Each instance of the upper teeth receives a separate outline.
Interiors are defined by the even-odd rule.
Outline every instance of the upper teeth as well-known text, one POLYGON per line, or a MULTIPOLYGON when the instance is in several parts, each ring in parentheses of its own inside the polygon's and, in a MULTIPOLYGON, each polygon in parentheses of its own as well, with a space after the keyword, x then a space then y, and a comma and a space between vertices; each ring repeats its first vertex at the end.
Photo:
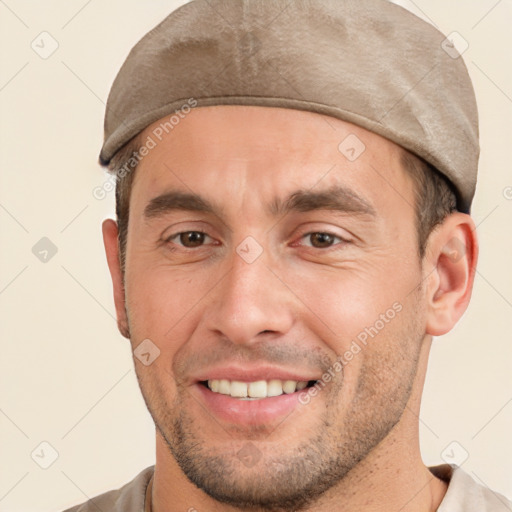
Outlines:
POLYGON ((251 382, 231 381, 226 379, 214 380, 208 380, 208 387, 215 392, 239 398, 261 398, 277 396, 287 393, 287 394, 306 388, 308 381, 298 381, 288 380, 284 381, 275 379, 267 381, 263 380, 251 382))

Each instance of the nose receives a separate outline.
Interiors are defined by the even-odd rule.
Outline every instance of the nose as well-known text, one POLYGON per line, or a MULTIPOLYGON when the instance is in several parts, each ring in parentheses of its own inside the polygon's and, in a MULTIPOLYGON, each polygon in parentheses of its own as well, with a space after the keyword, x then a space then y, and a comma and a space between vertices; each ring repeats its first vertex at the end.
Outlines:
POLYGON ((277 334, 283 334, 289 331, 293 324, 293 295, 278 276, 278 272, 270 267, 264 254, 254 262, 248 263, 235 252, 231 258, 231 268, 226 275, 216 287, 214 293, 210 295, 210 302, 203 318, 206 322, 206 327, 212 332, 227 339, 236 344, 253 344, 262 339, 262 335, 270 333, 277 334))

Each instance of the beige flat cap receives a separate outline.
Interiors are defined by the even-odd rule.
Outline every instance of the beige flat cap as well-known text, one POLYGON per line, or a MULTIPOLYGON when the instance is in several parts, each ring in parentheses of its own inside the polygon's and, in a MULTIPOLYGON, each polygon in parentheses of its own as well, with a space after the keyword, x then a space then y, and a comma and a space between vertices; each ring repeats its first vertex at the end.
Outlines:
POLYGON ((475 192, 479 151, 477 110, 473 88, 464 62, 449 39, 435 28, 403 8, 384 0, 194 0, 173 12, 138 42, 131 51, 114 81, 106 106, 104 142, 99 161, 105 166, 122 146, 152 123, 177 111, 192 99, 198 107, 214 105, 247 105, 289 108, 321 113, 353 123, 387 138, 426 160, 448 178, 458 194, 458 210, 468 212, 475 192))

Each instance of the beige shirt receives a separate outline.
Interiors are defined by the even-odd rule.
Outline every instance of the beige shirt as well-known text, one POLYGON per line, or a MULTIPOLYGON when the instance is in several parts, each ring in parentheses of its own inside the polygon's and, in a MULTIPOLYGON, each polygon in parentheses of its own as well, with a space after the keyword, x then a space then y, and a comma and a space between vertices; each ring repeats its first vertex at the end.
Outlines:
MULTIPOLYGON (((447 492, 437 512, 505 512, 512 511, 512 501, 480 484, 461 469, 454 465, 446 464, 429 468, 433 474, 449 483, 447 492)), ((149 505, 145 499, 147 489, 154 471, 154 466, 150 466, 142 471, 131 481, 119 489, 110 491, 100 495, 84 503, 65 510, 65 512, 112 512, 149 512, 149 505)))

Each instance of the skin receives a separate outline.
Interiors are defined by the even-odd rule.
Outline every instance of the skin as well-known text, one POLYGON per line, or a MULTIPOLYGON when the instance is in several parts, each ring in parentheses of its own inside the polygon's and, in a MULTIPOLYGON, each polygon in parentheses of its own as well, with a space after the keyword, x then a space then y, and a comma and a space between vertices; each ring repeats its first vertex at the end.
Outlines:
MULTIPOLYGON (((264 107, 219 106, 193 109, 138 165, 131 195, 125 273, 120 272, 116 222, 107 219, 103 225, 104 244, 112 277, 119 328, 134 348, 149 338, 161 353, 148 367, 134 358, 139 385, 156 426, 156 465, 152 493, 152 511, 200 510, 421 511, 436 510, 446 491, 446 484, 433 476, 420 459, 418 432, 420 401, 432 338, 448 332, 463 314, 470 299, 477 256, 475 225, 468 215, 454 212, 430 236, 425 257, 420 262, 416 235, 413 185, 400 163, 400 146, 352 124, 313 113, 264 107), (245 425, 219 417, 204 405, 194 379, 210 367, 228 362, 241 367, 261 362, 317 378, 348 350, 365 327, 372 326, 395 303, 401 310, 305 405, 298 404, 284 419, 245 425), (318 192, 339 185, 362 197, 374 215, 320 208, 274 215, 267 206, 299 189, 318 192), (148 218, 143 213, 152 199, 170 191, 195 192, 216 207, 215 213, 175 209, 148 218), (354 133, 367 148, 353 163, 338 150, 339 143, 354 133), (235 250, 248 235, 255 239, 264 252, 249 264, 235 250), (183 247, 176 233, 201 230, 209 235, 192 248, 183 247), (246 447, 257 462, 247 466, 236 453, 246 447), (310 233, 331 233, 334 237, 319 236, 310 233)), ((158 122, 141 133, 144 141, 158 122)))

